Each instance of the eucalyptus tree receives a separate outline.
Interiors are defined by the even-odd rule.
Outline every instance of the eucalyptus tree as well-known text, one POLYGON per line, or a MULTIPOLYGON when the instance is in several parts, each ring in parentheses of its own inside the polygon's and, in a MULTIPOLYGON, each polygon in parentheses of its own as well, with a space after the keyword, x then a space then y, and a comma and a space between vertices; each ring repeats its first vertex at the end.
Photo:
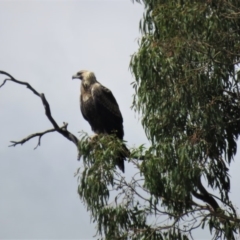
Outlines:
POLYGON ((237 139, 240 133, 240 98, 238 65, 240 61, 240 0, 204 0, 200 1, 186 0, 141 0, 145 7, 144 14, 140 24, 142 36, 139 42, 139 50, 132 56, 130 67, 135 79, 132 85, 135 90, 133 109, 141 114, 143 127, 149 140, 150 147, 143 145, 131 149, 127 159, 138 169, 129 181, 116 170, 116 157, 122 151, 126 151, 125 143, 111 135, 100 135, 90 138, 85 134, 79 139, 69 132, 65 123, 61 128, 52 117, 49 105, 44 95, 39 93, 28 83, 19 81, 4 71, 0 73, 9 77, 0 86, 1 88, 8 80, 25 86, 41 99, 47 116, 54 128, 40 133, 32 134, 20 141, 13 141, 12 146, 22 144, 35 137, 39 138, 38 146, 43 135, 55 131, 74 143, 79 151, 78 158, 83 160, 85 167, 77 170, 79 182, 78 192, 97 226, 97 233, 100 238, 111 239, 191 239, 196 229, 201 228, 209 230, 214 239, 234 239, 239 232, 240 222, 236 209, 229 196, 230 186, 229 168, 237 150, 237 139))
MULTIPOLYGON (((140 147, 132 150, 130 160, 139 168, 139 175, 128 183, 122 176, 113 174, 114 170, 106 170, 109 163, 100 170, 96 162, 106 164, 106 158, 114 159, 114 152, 108 149, 119 151, 116 141, 102 139, 94 144, 94 151, 89 151, 84 158, 89 165, 91 159, 98 159, 95 163, 84 170, 79 188, 80 195, 85 201, 98 225, 98 230, 108 239, 190 239, 194 229, 201 228, 208 229, 215 239, 223 238, 234 239, 239 230, 240 220, 237 216, 236 209, 229 196, 230 186, 229 167, 237 150, 237 139, 240 132, 240 103, 238 64, 240 60, 240 2, 236 0, 231 1, 153 0, 142 0, 145 7, 144 16, 140 23, 140 28, 142 36, 139 42, 139 50, 132 57, 130 66, 135 79, 133 85, 135 92, 133 108, 142 115, 142 125, 151 144, 149 148, 140 147), (116 191, 120 191, 117 196, 115 204, 107 202, 110 184, 116 191), (95 198, 90 198, 92 190, 91 186, 95 188, 95 198), (120 204, 116 201, 124 194, 120 204), (98 186, 92 183, 98 181, 98 186), (109 141, 114 145, 110 147, 109 141)), ((86 152, 89 145, 82 141, 80 147, 82 152, 86 152)))

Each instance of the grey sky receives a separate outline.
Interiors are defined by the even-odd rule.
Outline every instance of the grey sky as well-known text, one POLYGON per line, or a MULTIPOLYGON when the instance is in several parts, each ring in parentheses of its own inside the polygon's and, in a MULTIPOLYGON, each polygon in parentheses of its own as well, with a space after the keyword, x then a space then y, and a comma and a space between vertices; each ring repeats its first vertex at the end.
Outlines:
MULTIPOLYGON (((143 12, 143 7, 129 0, 109 1, 0 1, 0 69, 8 72, 18 79, 28 82, 40 92, 44 93, 51 106, 52 114, 59 125, 64 121, 69 123, 69 130, 76 135, 82 130, 92 134, 89 125, 80 114, 79 105, 79 81, 72 81, 71 76, 79 70, 86 69, 94 71, 99 81, 104 85, 111 89, 119 104, 124 120, 125 138, 129 146, 139 145, 147 141, 137 115, 131 109, 133 90, 130 84, 134 80, 129 70, 130 55, 138 49, 137 40, 139 36, 138 25, 143 12)), ((90 224, 90 216, 77 195, 77 180, 73 176, 80 163, 76 160, 77 154, 75 146, 57 133, 48 134, 42 138, 41 145, 37 150, 33 150, 37 143, 37 138, 17 148, 8 148, 9 140, 19 140, 32 133, 52 128, 44 113, 41 101, 26 88, 9 82, 0 91, 0 107, 1 111, 0 126, 1 131, 0 146, 0 239, 38 238, 53 239, 91 239, 95 232, 94 224, 90 224)), ((236 157, 237 161, 231 166, 232 184, 232 199, 235 204, 239 204, 240 200, 238 183, 240 179, 238 172, 240 168, 239 157, 236 157)), ((130 177, 134 170, 132 166, 126 163, 126 175, 130 177)))
MULTIPOLYGON (((44 92, 51 106, 53 116, 61 126, 62 121, 69 122, 69 130, 78 136, 78 131, 83 130, 92 134, 88 123, 82 118, 79 108, 79 81, 72 81, 71 76, 79 70, 84 69, 93 70, 100 82, 110 88, 114 94, 118 102, 124 118, 125 138, 131 146, 140 144, 146 141, 140 122, 131 109, 133 89, 130 84, 133 80, 128 68, 130 57, 137 49, 138 26, 142 13, 142 5, 121 1, 0 1, 0 30, 1 34, 0 47, 0 68, 8 72, 18 79, 27 81, 40 92, 44 92)), ((53 133, 43 137, 41 146, 37 150, 33 150, 37 143, 37 139, 15 148, 8 148, 9 140, 18 140, 32 133, 52 128, 44 113, 41 101, 23 86, 8 83, 0 91, 1 126, 0 149, 0 238, 43 238, 68 239, 72 238, 89 239, 95 234, 94 224, 90 224, 90 216, 77 195, 77 179, 73 177, 74 173, 79 166, 75 146, 57 133, 53 133)), ((126 167, 126 173, 131 175, 131 168, 126 167)))

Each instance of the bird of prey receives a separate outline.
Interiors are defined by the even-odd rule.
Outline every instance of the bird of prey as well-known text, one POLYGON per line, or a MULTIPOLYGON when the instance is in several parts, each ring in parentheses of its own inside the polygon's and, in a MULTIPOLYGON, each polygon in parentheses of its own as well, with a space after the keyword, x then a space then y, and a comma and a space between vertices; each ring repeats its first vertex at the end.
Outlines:
MULTIPOLYGON (((80 108, 84 119, 88 121, 94 133, 99 134, 115 134, 119 139, 123 140, 124 133, 123 126, 123 119, 117 102, 111 91, 107 88, 102 85, 98 82, 94 73, 86 70, 82 70, 73 75, 72 79, 81 79, 80 98, 80 108)), ((117 160, 117 164, 120 169, 124 172, 124 160, 126 157, 126 153, 125 156, 121 153, 117 160)), ((128 151, 125 145, 124 147, 127 153, 128 151)))

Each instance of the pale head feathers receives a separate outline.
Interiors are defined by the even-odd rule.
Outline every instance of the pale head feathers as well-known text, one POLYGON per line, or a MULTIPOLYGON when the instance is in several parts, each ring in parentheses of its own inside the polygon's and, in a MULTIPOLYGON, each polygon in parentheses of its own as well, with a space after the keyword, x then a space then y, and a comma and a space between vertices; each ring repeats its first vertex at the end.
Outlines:
POLYGON ((76 79, 78 79, 82 80, 82 84, 86 86, 88 86, 96 82, 97 82, 95 75, 93 72, 86 70, 82 70, 78 72, 71 78, 76 79))

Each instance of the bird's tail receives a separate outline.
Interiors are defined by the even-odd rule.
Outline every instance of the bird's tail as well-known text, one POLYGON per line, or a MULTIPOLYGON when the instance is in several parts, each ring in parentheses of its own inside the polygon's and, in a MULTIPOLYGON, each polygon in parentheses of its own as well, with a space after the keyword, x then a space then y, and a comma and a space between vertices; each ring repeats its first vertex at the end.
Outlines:
POLYGON ((122 172, 124 173, 125 169, 124 164, 124 160, 129 157, 130 153, 129 149, 127 148, 125 144, 123 144, 122 149, 119 153, 119 155, 117 159, 117 165, 122 172))

